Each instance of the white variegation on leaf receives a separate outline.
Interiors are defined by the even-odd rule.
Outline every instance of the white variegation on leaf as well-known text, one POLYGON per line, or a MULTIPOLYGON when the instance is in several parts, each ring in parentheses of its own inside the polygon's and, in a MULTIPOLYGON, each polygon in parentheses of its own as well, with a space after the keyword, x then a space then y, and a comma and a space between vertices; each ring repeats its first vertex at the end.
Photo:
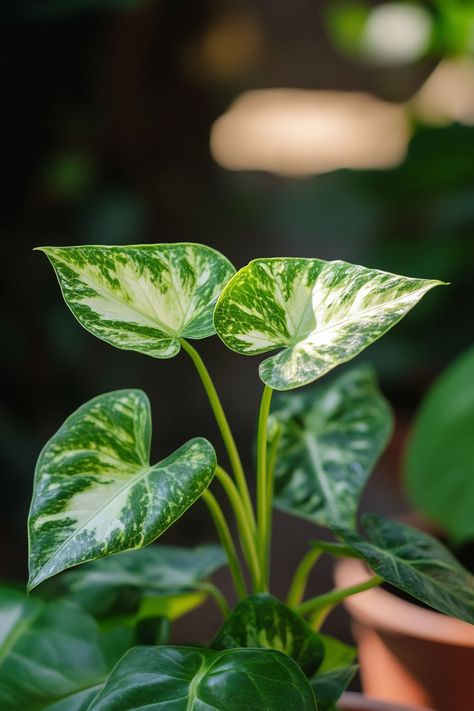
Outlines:
POLYGON ((54 267, 65 301, 78 321, 91 333, 118 348, 136 351, 157 358, 171 358, 180 351, 179 338, 200 339, 215 334, 212 315, 215 302, 224 286, 236 270, 222 254, 204 245, 189 243, 125 246, 104 246, 46 247, 40 248, 48 257, 54 267))
POLYGON ((30 589, 59 572, 74 565, 122 551, 141 547, 153 541, 186 511, 201 495, 212 479, 216 463, 215 452, 207 440, 200 438, 192 439, 161 462, 151 465, 149 461, 151 424, 150 406, 147 396, 140 390, 121 390, 101 395, 86 403, 70 416, 41 452, 36 468, 34 491, 29 520, 30 560, 30 589))
POLYGON ((228 347, 242 354, 251 355, 282 349, 280 353, 263 361, 259 370, 262 381, 273 389, 288 390, 310 383, 340 364, 351 359, 380 337, 400 320, 421 298, 427 291, 443 282, 400 276, 339 261, 328 262, 317 259, 293 258, 271 258, 253 260, 232 278, 218 299, 214 314, 216 332, 228 347))
POLYGON ((275 503, 278 508, 324 526, 354 526, 359 500, 367 480, 391 433, 392 419, 390 407, 378 389, 375 375, 369 366, 356 366, 337 377, 328 384, 305 391, 280 395, 275 401, 269 424, 270 434, 277 423, 279 428, 275 475, 275 503))

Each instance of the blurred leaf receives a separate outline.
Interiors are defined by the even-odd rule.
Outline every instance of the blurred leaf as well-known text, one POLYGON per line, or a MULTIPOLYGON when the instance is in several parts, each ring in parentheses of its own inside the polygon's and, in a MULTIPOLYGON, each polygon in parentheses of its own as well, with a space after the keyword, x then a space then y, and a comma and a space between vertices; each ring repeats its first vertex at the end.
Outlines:
POLYGON ((414 506, 443 527, 456 542, 460 543, 474 538, 474 348, 470 348, 437 379, 425 398, 417 414, 408 445, 405 464, 407 491, 414 506))
POLYGON ((275 470, 275 506, 324 526, 331 525, 353 526, 360 497, 367 480, 391 433, 392 419, 390 407, 378 389, 375 376, 371 368, 359 366, 346 371, 327 385, 296 393, 279 396, 271 413, 269 424, 270 429, 278 424, 280 433, 275 470))
MULTIPOLYGON (((145 598, 150 600, 142 614, 157 615, 168 612, 170 605, 176 610, 180 609, 177 596, 184 596, 186 600, 190 593, 196 589, 196 584, 206 578, 226 563, 224 551, 218 545, 204 545, 189 549, 165 545, 151 545, 145 548, 118 554, 107 558, 87 563, 52 580, 42 593, 52 597, 65 596, 72 598, 97 617, 101 617, 115 613, 137 611, 145 598), (152 599, 156 596, 160 598, 153 603, 152 599)), ((177 616, 175 612, 166 616, 177 616)), ((205 597, 200 594, 197 599, 205 597)))
POLYGON ((353 665, 349 667, 345 667, 322 673, 318 673, 311 681, 312 686, 318 703, 318 711, 335 711, 336 707, 335 705, 353 678, 357 670, 357 665, 353 665))
POLYGON ((29 598, 10 589, 0 588, 0 646, 2 654, 0 660, 0 706, 3 711, 14 711, 34 709, 61 711, 85 711, 119 658, 135 642, 132 629, 119 628, 107 633, 100 632, 93 618, 75 604, 69 601, 46 603, 36 598, 29 598))
POLYGON ((338 48, 341 49, 351 55, 358 54, 360 49, 362 36, 369 12, 369 8, 364 2, 346 1, 331 1, 325 3, 323 17, 330 37, 338 48))

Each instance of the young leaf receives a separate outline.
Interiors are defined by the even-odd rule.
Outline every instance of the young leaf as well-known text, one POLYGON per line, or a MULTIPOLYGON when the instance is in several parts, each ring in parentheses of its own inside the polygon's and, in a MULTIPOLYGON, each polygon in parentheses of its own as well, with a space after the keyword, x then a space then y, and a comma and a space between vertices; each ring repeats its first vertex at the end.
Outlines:
POLYGON ((442 544, 432 537, 404 524, 393 522, 381 516, 364 515, 361 522, 369 540, 366 540, 354 531, 337 531, 340 536, 366 560, 374 572, 392 585, 401 589, 430 606, 449 615, 474 624, 474 577, 462 567, 442 544))
POLYGON ((319 635, 297 614, 273 596, 266 594, 255 594, 241 601, 227 619, 212 643, 212 648, 221 650, 242 647, 260 647, 281 651, 293 658, 307 675, 311 676, 321 664, 324 652, 323 644, 319 635))
POLYGON ((17 711, 21 709, 49 711, 85 711, 119 658, 134 642, 132 629, 116 629, 111 633, 101 633, 93 619, 78 606, 68 601, 47 603, 36 598, 30 598, 6 588, 0 588, 0 708, 4 711, 17 711))
POLYGON ((206 440, 199 438, 189 441, 164 460, 154 465, 149 464, 151 421, 149 402, 145 394, 138 390, 121 390, 98 396, 76 410, 46 445, 39 457, 35 474, 35 484, 29 520, 30 558, 30 589, 49 577, 71 566, 122 551, 145 546, 159 536, 199 498, 212 479, 216 463, 214 450, 206 440))
POLYGON ((380 337, 400 320, 421 298, 426 292, 442 282, 404 277, 339 261, 327 262, 317 259, 290 258, 256 259, 236 274, 226 286, 216 304, 214 319, 217 333, 229 348, 245 355, 259 354, 283 348, 280 353, 263 361, 258 369, 263 383, 277 390, 289 390, 312 382, 338 365, 351 359, 380 337))
POLYGON ((406 460, 406 479, 408 494, 415 507, 441 525, 457 543, 474 539, 474 348, 471 347, 446 370, 431 388, 418 413, 408 446, 406 460))
POLYGON ((130 650, 116 666, 104 688, 91 705, 89 711, 124 711, 129 708, 138 711, 162 706, 170 711, 203 711, 207 709, 221 709, 227 711, 243 711, 247 709, 271 709, 275 711, 287 711, 292 708, 301 711, 316 711, 317 707, 311 685, 293 660, 280 652, 260 649, 237 649, 218 651, 200 648, 171 647, 141 647, 130 650))
POLYGON ((223 287, 235 271, 230 262, 218 252, 204 245, 189 243, 119 246, 40 247, 47 256, 55 269, 65 301, 81 325, 97 337, 119 348, 136 351, 157 358, 171 358, 180 351, 179 338, 200 339, 214 334, 212 315, 214 304, 223 287))
POLYGON ((209 576, 227 561, 222 548, 216 545, 204 545, 189 549, 166 545, 152 545, 143 549, 121 553, 85 564, 81 567, 68 572, 52 581, 45 589, 49 597, 66 596, 75 600, 95 616, 103 616, 109 613, 111 609, 120 609, 120 604, 126 604, 126 597, 137 610, 143 598, 158 596, 163 597, 177 596, 195 590, 198 583, 209 576))
POLYGON ((392 424, 391 410, 378 389, 373 371, 369 368, 358 367, 344 373, 328 385, 302 393, 294 393, 280 396, 271 415, 270 432, 276 421, 281 426, 275 469, 275 503, 278 508, 308 519, 317 524, 353 527, 359 500, 366 482, 390 435, 392 424))

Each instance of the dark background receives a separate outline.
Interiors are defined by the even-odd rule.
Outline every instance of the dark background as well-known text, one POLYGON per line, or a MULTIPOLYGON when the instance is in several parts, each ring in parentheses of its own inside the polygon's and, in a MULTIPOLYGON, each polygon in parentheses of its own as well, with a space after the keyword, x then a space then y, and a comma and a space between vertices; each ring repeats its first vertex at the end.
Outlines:
MULTIPOLYGON (((23 581, 27 566, 26 520, 35 462, 42 445, 77 406, 103 391, 138 386, 150 395, 154 417, 154 457, 165 456, 193 435, 203 435, 220 444, 201 386, 185 354, 164 362, 113 349, 84 331, 66 309, 47 259, 31 250, 36 245, 107 244, 183 241, 203 242, 220 250, 239 268, 256 256, 308 256, 345 260, 403 274, 444 280, 452 284, 432 293, 390 333, 362 356, 377 367, 383 390, 395 408, 397 423, 394 438, 365 494, 363 508, 400 514, 407 505, 400 483, 402 453, 410 420, 427 386, 445 366, 471 342, 473 321, 474 117, 431 125, 410 112, 412 135, 406 160, 388 170, 344 170, 289 178, 264 171, 229 172, 214 161, 209 148, 210 127, 236 97, 246 90, 276 87, 365 91, 391 102, 408 103, 442 60, 470 61, 469 33, 474 27, 472 2, 418 2, 432 23, 429 43, 414 60, 390 63, 362 56, 357 44, 362 20, 377 3, 256 0, 249 2, 206 0, 105 1, 40 0, 5 4, 1 32, 2 70, 3 206, 1 215, 3 307, 3 397, 1 419, 0 577, 23 581)), ((249 469, 256 414, 261 387, 257 374, 258 359, 236 356, 215 337, 198 344, 219 389, 249 469)), ((294 566, 318 532, 312 525, 277 514, 275 528, 273 591, 284 595, 294 566)), ((162 540, 191 545, 216 538, 203 506, 198 504, 162 540)), ((196 616, 193 637, 208 635, 214 624, 212 604, 196 616)), ((310 579, 314 593, 330 584, 330 563, 321 563, 321 574, 310 579)), ((336 613, 326 628, 347 635, 345 617, 336 613)), ((184 621, 176 635, 189 638, 189 621, 184 621)), ((474 97, 474 79, 461 90, 474 97)), ((217 575, 229 589, 226 573, 217 575)))

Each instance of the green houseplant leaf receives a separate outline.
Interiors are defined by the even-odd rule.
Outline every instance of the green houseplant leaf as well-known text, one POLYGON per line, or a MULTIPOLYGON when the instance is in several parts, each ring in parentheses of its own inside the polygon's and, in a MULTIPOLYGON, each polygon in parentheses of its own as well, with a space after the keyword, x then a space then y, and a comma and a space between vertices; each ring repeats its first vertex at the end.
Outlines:
POLYGON ((455 542, 460 543, 474 538, 474 348, 470 348, 446 370, 430 389, 418 412, 408 445, 405 462, 406 483, 408 494, 415 507, 441 525, 455 542))
POLYGON ((151 421, 149 402, 145 394, 138 390, 120 390, 98 396, 77 409, 45 446, 39 457, 35 474, 35 483, 29 521, 30 555, 30 590, 48 577, 74 565, 122 551, 141 547, 153 541, 186 511, 203 492, 212 480, 216 463, 214 450, 206 440, 199 438, 189 441, 164 460, 154 465, 149 464, 151 421))
POLYGON ((265 384, 276 390, 289 390, 312 382, 338 365, 351 359, 380 337, 400 320, 421 298, 426 292, 442 282, 433 280, 413 279, 339 261, 328 262, 317 259, 291 258, 256 259, 236 274, 225 287, 216 304, 214 319, 217 333, 228 347, 242 354, 251 355, 282 349, 280 353, 263 361, 259 369, 260 377, 265 384))
POLYGON ((293 658, 307 675, 311 676, 321 664, 325 652, 320 636, 295 612, 271 595, 265 594, 255 594, 241 601, 227 619, 212 643, 212 648, 221 650, 242 647, 259 647, 278 650, 293 658))
POLYGON ((464 569, 441 543, 429 535, 404 524, 393 522, 383 516, 363 515, 362 522, 368 541, 353 531, 339 532, 348 544, 364 558, 375 573, 392 585, 401 589, 430 606, 446 614, 474 624, 474 576, 464 569))
POLYGON ((136 351, 157 358, 171 358, 180 351, 179 338, 200 339, 214 334, 212 318, 214 304, 223 287, 235 271, 229 261, 217 251, 203 245, 190 243, 117 246, 40 247, 47 256, 55 269, 65 301, 78 321, 91 333, 118 348, 136 351))
POLYGON ((367 367, 358 367, 344 373, 328 385, 304 392, 284 395, 277 400, 270 419, 270 432, 278 422, 280 436, 278 441, 275 474, 275 503, 278 508, 310 520, 320 525, 354 526, 354 520, 362 490, 391 433, 392 421, 390 408, 378 389, 373 371, 367 367))
POLYGON ((357 671, 357 667, 354 663, 356 656, 356 649, 345 644, 327 635, 320 635, 324 646, 324 659, 316 675, 310 680, 318 702, 318 711, 332 711, 336 708, 335 704, 347 687, 357 671))
POLYGON ((289 657, 277 651, 258 649, 238 649, 219 651, 198 648, 172 647, 146 647, 131 649, 121 660, 112 673, 106 685, 90 707, 90 711, 121 711, 159 708, 161 706, 170 711, 206 711, 210 709, 224 709, 228 711, 243 711, 260 708, 275 711, 287 711, 294 708, 303 711, 315 711, 317 707, 311 686, 297 664, 289 657))
POLYGON ((6 588, 0 588, 0 708, 4 711, 85 711, 103 684, 116 662, 128 648, 134 644, 133 633, 131 629, 116 629, 109 633, 101 633, 94 619, 75 604, 69 601, 47 603, 37 598, 30 598, 6 588))
POLYGON ((140 550, 125 552, 106 558, 93 561, 71 571, 52 581, 48 587, 48 593, 53 596, 66 596, 75 600, 95 616, 105 616, 112 609, 129 604, 132 609, 137 609, 143 599, 149 597, 173 597, 199 589, 199 582, 205 579, 226 562, 225 554, 219 545, 204 545, 189 549, 167 545, 152 545, 140 550))

